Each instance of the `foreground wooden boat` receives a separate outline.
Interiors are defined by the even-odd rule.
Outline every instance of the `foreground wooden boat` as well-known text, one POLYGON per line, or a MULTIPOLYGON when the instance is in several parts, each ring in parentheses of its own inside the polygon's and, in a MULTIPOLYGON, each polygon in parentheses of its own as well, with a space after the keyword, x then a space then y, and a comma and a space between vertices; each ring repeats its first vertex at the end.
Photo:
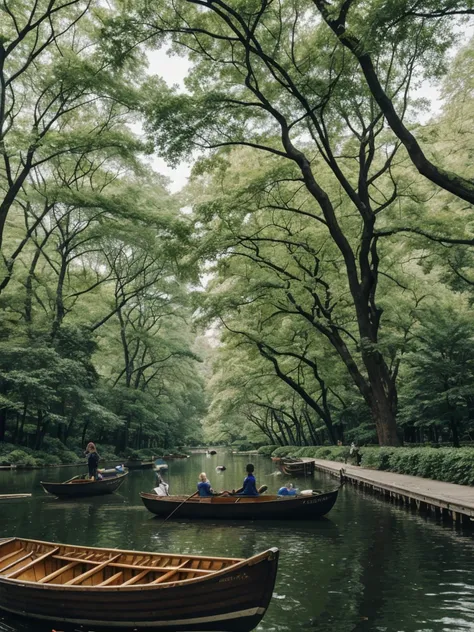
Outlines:
POLYGON ((80 629, 109 630, 116 629, 142 631, 156 630, 161 632, 192 631, 246 632, 255 628, 262 618, 270 602, 277 571, 278 549, 272 549, 247 559, 240 559, 142 552, 84 547, 13 538, 0 543, 0 608, 9 612, 62 626, 87 626, 80 629))
POLYGON ((282 459, 280 463, 280 467, 285 474, 289 476, 309 476, 313 474, 315 470, 315 465, 314 461, 305 461, 298 459, 282 459))
POLYGON ((338 489, 325 493, 315 493, 311 496, 281 497, 273 495, 262 495, 257 497, 243 496, 229 496, 195 497, 186 500, 186 496, 159 496, 148 493, 141 493, 140 495, 145 506, 148 510, 158 516, 165 518, 175 511, 172 518, 245 519, 285 519, 297 520, 318 518, 327 514, 333 507, 337 499, 338 489))
POLYGON ((118 489, 128 475, 128 471, 117 475, 105 477, 101 480, 92 481, 88 479, 77 477, 61 483, 40 482, 43 488, 46 492, 59 497, 75 498, 80 497, 102 495, 112 493, 118 489))

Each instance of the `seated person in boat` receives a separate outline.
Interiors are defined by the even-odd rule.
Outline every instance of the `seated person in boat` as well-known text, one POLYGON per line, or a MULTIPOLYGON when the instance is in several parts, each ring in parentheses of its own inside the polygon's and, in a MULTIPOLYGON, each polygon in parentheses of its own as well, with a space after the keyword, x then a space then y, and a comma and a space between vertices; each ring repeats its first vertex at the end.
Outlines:
POLYGON ((247 464, 246 469, 247 475, 243 483, 243 487, 237 492, 239 495, 252 496, 258 496, 259 494, 256 485, 256 480, 254 474, 254 464, 247 464))
POLYGON ((213 496, 214 494, 209 481, 207 478, 206 473, 202 472, 199 476, 199 481, 197 485, 198 492, 200 497, 204 497, 213 496))
POLYGON ((278 496, 296 496, 297 492, 297 490, 293 488, 293 487, 292 483, 288 482, 287 484, 279 489, 277 493, 278 496))
POLYGON ((95 446, 94 442, 89 442, 88 446, 87 444, 85 455, 86 454, 88 464, 89 478, 93 480, 97 480, 97 470, 100 458, 95 446))

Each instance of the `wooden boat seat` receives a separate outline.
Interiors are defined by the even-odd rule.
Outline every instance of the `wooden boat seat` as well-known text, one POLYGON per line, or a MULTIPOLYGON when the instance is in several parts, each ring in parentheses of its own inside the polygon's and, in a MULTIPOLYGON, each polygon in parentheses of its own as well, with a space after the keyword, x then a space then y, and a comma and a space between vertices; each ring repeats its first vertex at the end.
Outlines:
POLYGON ((1 569, 0 573, 3 575, 5 571, 30 558, 33 554, 34 553, 30 552, 25 555, 21 557, 10 563, 1 569))
MULTIPOLYGON (((107 579, 96 585, 101 587, 103 586, 107 586, 118 580, 123 577, 123 572, 119 572, 111 576, 107 579)), ((118 585, 122 585, 124 584, 120 584, 118 585)))
MULTIPOLYGON (((108 559, 106 563, 112 567, 116 568, 127 569, 153 571, 161 572, 176 571, 178 567, 174 566, 160 566, 136 564, 130 564, 113 561, 112 559, 108 559)), ((102 566, 105 562, 101 562, 94 560, 83 558, 78 558, 76 559, 68 556, 60 555, 53 555, 54 559, 69 561, 73 561, 78 564, 80 563, 93 565, 97 567, 102 566)), ((216 571, 194 568, 189 570, 198 574, 208 574, 216 571)), ((116 560, 120 555, 115 557, 116 560)))
MULTIPOLYGON (((25 550, 23 547, 22 548, 14 550, 14 551, 0 558, 0 564, 1 564, 16 555, 17 555, 25 550)), ((0 567, 0 573, 2 569, 0 567)))
POLYGON ((76 585, 81 583, 96 573, 97 573, 103 569, 107 566, 113 561, 119 558, 122 554, 119 554, 103 562, 91 569, 81 574, 66 582, 66 585, 76 585))
POLYGON ((162 583, 168 580, 175 574, 185 566, 189 561, 190 560, 187 560, 181 564, 176 568, 173 570, 166 573, 160 577, 151 582, 151 583, 155 585, 161 583, 162 583))
POLYGON ((8 578, 15 578, 19 576, 37 564, 43 561, 47 558, 52 556, 56 552, 60 549, 57 546, 56 548, 38 557, 20 568, 5 575, 8 578))

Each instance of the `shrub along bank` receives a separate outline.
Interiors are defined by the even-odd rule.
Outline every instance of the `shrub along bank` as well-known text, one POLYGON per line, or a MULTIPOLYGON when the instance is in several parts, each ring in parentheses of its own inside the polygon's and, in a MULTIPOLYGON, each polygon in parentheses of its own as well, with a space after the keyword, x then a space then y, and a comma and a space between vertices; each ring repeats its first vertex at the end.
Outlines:
MULTIPOLYGON (((362 458, 360 465, 367 468, 388 471, 466 485, 474 485, 474 448, 432 448, 428 447, 420 448, 390 448, 369 446, 358 449, 362 458)), ((259 449, 259 453, 268 456, 310 457, 320 459, 338 461, 343 463, 351 461, 350 450, 348 446, 286 446, 282 447, 272 446, 264 446, 259 449)))

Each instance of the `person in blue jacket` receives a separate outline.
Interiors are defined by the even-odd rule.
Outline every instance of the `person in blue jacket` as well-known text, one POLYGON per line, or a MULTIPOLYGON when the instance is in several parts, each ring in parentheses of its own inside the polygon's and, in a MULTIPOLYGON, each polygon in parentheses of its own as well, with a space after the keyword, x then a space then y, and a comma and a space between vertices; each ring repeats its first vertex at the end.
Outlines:
POLYGON ((206 473, 202 472, 199 476, 199 481, 197 485, 197 489, 200 497, 206 497, 211 496, 214 494, 209 481, 207 478, 206 473))
POLYGON ((256 496, 260 495, 256 486, 256 480, 254 474, 254 464, 247 464, 246 469, 247 475, 243 483, 243 487, 239 490, 238 495, 256 496))
POLYGON ((292 483, 289 482, 284 486, 279 489, 277 493, 278 496, 295 496, 297 492, 293 487, 292 483))

